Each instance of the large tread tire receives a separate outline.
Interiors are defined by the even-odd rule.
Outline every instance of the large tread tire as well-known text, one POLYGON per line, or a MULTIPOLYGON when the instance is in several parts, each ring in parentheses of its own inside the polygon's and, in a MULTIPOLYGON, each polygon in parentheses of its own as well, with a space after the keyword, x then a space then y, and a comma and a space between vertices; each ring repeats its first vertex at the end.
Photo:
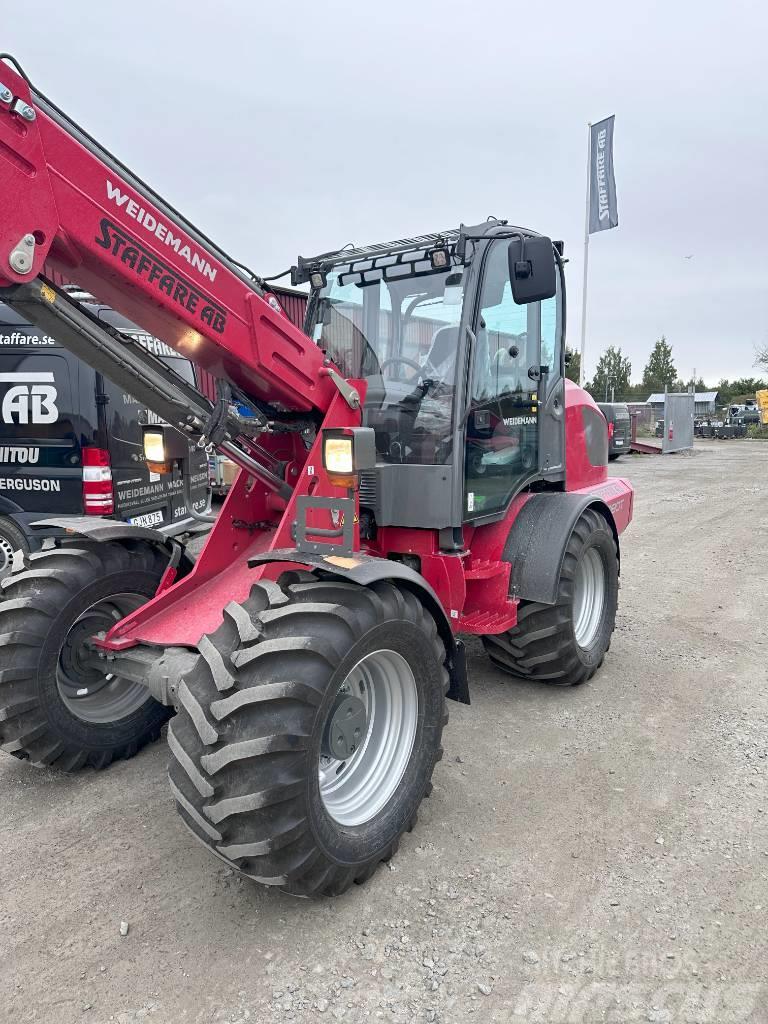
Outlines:
POLYGON ((167 563, 168 555, 147 542, 86 544, 75 541, 25 556, 24 567, 3 581, 0 608, 0 749, 32 763, 70 772, 89 765, 100 770, 116 759, 132 757, 142 746, 158 737, 171 712, 150 697, 129 714, 113 722, 91 723, 73 715, 63 700, 56 681, 59 656, 72 625, 94 603, 124 592, 152 598, 167 563))
POLYGON ((232 868, 260 883, 279 886, 296 896, 337 895, 372 876, 379 862, 389 860, 396 852, 401 835, 414 827, 419 803, 430 792, 433 768, 442 755, 441 736, 447 717, 444 696, 449 686, 445 649, 432 616, 414 594, 385 581, 367 586, 288 572, 279 583, 264 581, 255 584, 243 605, 232 603, 224 610, 222 626, 199 643, 200 657, 179 688, 177 713, 169 728, 170 784, 182 820, 197 839, 232 868), (318 769, 321 734, 329 705, 353 665, 380 643, 401 651, 419 674, 419 722, 411 755, 399 786, 381 812, 359 827, 341 827, 325 812, 319 790, 318 769))
POLYGON ((579 685, 590 679, 600 667, 609 648, 614 627, 618 598, 618 557, 615 539, 611 528, 603 516, 593 509, 586 509, 577 521, 566 548, 558 584, 557 599, 553 606, 524 600, 519 604, 517 625, 502 634, 483 636, 483 642, 487 653, 495 665, 513 675, 526 680, 561 686, 579 685), (600 554, 605 572, 606 588, 602 619, 594 640, 587 649, 580 647, 576 640, 573 621, 574 579, 579 561, 589 547, 596 547, 600 554))

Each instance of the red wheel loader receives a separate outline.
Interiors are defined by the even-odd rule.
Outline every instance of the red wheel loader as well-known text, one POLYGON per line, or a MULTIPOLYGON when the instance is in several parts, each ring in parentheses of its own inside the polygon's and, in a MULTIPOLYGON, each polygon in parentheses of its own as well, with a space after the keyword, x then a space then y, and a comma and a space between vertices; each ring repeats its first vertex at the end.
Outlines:
MULTIPOLYGON (((15 60, 0 61, 0 299, 157 413, 144 435, 144 457, 153 472, 184 462, 196 446, 224 453, 241 469, 199 558, 193 562, 178 544, 149 528, 88 517, 50 521, 62 539, 15 565, 0 602, 0 746, 13 755, 67 771, 131 756, 169 721, 170 787, 181 819, 197 839, 240 873, 297 894, 336 894, 370 876, 413 824, 439 758, 448 698, 470 701, 462 634, 479 634, 493 663, 517 677, 552 685, 580 684, 596 673, 610 644, 617 602, 620 535, 631 519, 633 494, 627 480, 607 477, 607 422, 587 394, 564 379, 565 292, 561 243, 500 220, 298 260, 291 275, 311 289, 304 332, 292 325, 263 280, 224 252, 30 83, 15 60), (218 377, 218 401, 211 403, 131 338, 99 319, 41 276, 44 262, 218 377)), ((55 382, 20 379, 0 381, 0 402, 33 411, 55 382)), ((73 464, 89 440, 72 429, 73 464)))

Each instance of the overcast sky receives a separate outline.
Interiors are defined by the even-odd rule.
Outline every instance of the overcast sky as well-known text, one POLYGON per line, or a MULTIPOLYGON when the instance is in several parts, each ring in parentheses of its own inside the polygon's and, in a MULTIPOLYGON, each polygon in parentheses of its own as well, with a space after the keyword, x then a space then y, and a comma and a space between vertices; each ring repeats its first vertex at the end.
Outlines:
POLYGON ((665 333, 683 378, 696 371, 708 381, 755 374, 754 348, 768 339, 768 12, 755 2, 613 3, 405 0, 272 3, 220 0, 215 3, 38 1, 34 6, 34 31, 19 6, 4 0, 3 45, 20 59, 32 81, 226 249, 265 276, 287 267, 298 255, 437 230, 495 215, 566 240, 569 342, 579 344, 587 124, 615 112, 615 161, 620 224, 591 240, 587 370, 608 344, 622 346, 638 380, 654 339, 665 333))

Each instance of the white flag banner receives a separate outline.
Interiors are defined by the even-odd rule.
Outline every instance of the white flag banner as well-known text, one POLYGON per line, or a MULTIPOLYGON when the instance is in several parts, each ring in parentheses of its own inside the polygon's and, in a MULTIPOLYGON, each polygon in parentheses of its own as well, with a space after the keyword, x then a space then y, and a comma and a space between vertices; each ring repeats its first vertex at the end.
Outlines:
POLYGON ((613 155, 613 142, 615 114, 593 125, 590 130, 590 189, 589 230, 590 234, 618 227, 618 214, 613 155))

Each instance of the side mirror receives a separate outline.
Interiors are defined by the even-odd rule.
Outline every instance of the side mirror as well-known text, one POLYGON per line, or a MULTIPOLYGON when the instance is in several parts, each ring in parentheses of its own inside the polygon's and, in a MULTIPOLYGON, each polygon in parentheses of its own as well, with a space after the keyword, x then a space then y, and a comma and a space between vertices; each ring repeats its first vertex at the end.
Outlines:
POLYGON ((544 300, 554 297, 556 293, 556 268, 552 240, 546 237, 538 236, 530 238, 516 238, 511 241, 508 248, 509 273, 513 298, 516 304, 521 305, 544 300))

